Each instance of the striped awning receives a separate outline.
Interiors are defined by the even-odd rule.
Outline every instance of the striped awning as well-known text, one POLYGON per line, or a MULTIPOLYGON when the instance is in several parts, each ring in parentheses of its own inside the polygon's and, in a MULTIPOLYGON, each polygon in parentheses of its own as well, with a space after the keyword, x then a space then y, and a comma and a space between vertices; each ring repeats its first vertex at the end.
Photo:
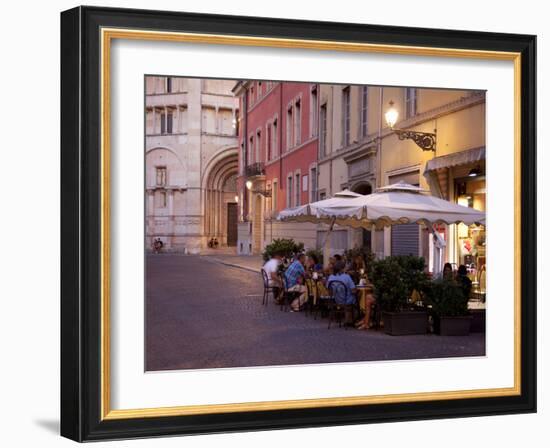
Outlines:
POLYGON ((448 190, 448 174, 449 168, 474 164, 485 160, 485 147, 480 147, 433 158, 426 163, 426 167, 423 174, 427 181, 433 194, 435 194, 442 198, 447 198, 448 190))
POLYGON ((485 160, 485 147, 481 147, 455 153, 437 157, 435 157, 427 162, 424 174, 443 168, 448 168, 461 165, 469 164, 485 160))

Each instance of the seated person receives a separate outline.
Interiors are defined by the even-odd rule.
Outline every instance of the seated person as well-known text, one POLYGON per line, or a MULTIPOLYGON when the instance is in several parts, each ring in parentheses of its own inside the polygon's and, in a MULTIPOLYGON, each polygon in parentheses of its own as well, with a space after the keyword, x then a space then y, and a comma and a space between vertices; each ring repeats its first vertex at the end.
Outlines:
POLYGON ((319 263, 319 260, 315 254, 312 254, 307 257, 307 265, 308 271, 317 272, 321 272, 323 269, 323 265, 319 263))
POLYGON ((467 269, 465 265, 460 265, 458 269, 457 276, 457 281, 462 288, 465 298, 469 299, 472 287, 472 283, 471 279, 467 276, 467 269))
POLYGON ((443 270, 440 275, 441 280, 453 280, 454 276, 453 269, 451 263, 445 263, 443 269, 443 270))
POLYGON ((360 273, 361 271, 366 272, 366 265, 365 261, 361 255, 356 255, 353 260, 352 265, 352 270, 356 272, 360 273))
POLYGON ((286 280, 287 286, 289 292, 298 292, 300 293, 299 297, 292 301, 291 306, 291 311, 299 311, 301 306, 307 301, 307 289, 304 283, 305 270, 304 266, 306 258, 304 254, 299 254, 286 270, 284 275, 286 280))
POLYGON ((373 288, 372 284, 367 283, 364 294, 365 294, 364 299, 365 299, 364 308, 363 310, 364 314, 363 318, 356 322, 355 326, 359 330, 367 330, 371 328, 370 321, 372 306, 376 301, 373 294, 373 288))
POLYGON ((349 274, 344 272, 345 266, 344 261, 337 261, 334 265, 332 274, 328 277, 327 286, 333 281, 338 281, 343 283, 347 288, 345 289, 336 287, 334 291, 335 295, 335 300, 337 304, 346 305, 351 305, 355 303, 356 286, 349 274))
POLYGON ((265 263, 262 269, 266 272, 268 279, 268 286, 273 288, 273 292, 275 300, 277 301, 279 300, 280 292, 282 287, 280 279, 278 275, 279 268, 282 262, 282 253, 274 253, 271 259, 265 263))

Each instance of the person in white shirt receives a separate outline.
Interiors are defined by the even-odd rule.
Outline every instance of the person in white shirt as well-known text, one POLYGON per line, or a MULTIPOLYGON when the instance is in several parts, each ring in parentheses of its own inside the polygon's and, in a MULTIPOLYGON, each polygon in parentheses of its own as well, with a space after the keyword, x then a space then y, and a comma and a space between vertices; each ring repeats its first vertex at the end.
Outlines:
POLYGON ((265 271, 268 277, 269 286, 274 289, 274 296, 276 301, 278 301, 282 288, 280 279, 278 275, 279 267, 282 262, 282 255, 279 253, 275 253, 270 260, 265 263, 262 269, 265 271))

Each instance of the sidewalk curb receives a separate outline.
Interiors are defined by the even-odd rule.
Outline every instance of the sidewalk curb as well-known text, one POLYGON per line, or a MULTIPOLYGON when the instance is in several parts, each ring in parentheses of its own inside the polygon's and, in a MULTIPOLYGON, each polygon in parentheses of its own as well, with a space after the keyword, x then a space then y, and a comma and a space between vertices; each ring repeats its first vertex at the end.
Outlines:
POLYGON ((225 261, 218 258, 212 257, 212 261, 213 260, 217 263, 222 264, 227 266, 241 269, 249 271, 255 273, 259 273, 260 271, 256 269, 251 267, 238 264, 225 261))

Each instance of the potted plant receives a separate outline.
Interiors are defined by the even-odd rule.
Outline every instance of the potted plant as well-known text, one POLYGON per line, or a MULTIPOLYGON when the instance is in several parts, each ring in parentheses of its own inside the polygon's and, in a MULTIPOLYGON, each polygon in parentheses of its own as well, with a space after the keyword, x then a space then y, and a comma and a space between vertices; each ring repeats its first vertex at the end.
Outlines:
POLYGON ((292 238, 288 239, 282 238, 280 239, 274 239, 270 244, 266 246, 262 254, 263 260, 267 262, 276 253, 280 253, 283 257, 287 259, 291 259, 295 254, 303 252, 304 248, 304 243, 296 243, 292 238))
POLYGON ((441 279, 433 282, 428 295, 428 299, 434 319, 434 331, 440 335, 451 336, 455 335, 460 336, 468 335, 470 332, 472 317, 468 310, 468 297, 464 294, 461 286, 454 279, 441 279))
POLYGON ((423 295, 424 291, 430 282, 424 270, 425 263, 423 258, 411 256, 392 256, 372 262, 372 279, 377 299, 382 312, 382 317, 385 333, 393 335, 423 334, 427 332, 428 322, 427 311, 411 301, 411 296, 414 290, 423 295))

